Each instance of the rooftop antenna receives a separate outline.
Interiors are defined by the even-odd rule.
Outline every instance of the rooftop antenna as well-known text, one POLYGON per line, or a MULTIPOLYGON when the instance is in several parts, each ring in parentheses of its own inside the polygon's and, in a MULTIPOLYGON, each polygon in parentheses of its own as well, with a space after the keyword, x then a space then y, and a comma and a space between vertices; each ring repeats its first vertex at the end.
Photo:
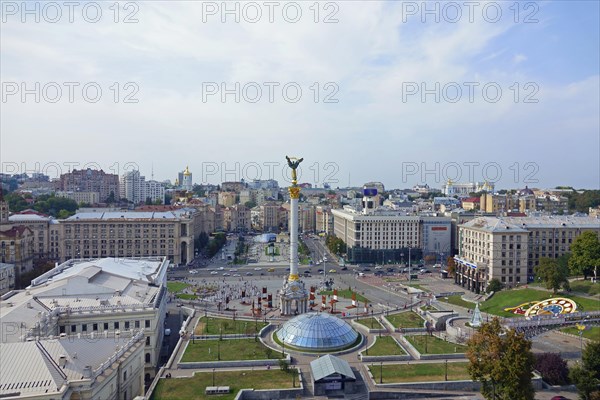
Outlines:
POLYGON ((151 180, 154 180, 153 163, 152 162, 151 167, 151 180))

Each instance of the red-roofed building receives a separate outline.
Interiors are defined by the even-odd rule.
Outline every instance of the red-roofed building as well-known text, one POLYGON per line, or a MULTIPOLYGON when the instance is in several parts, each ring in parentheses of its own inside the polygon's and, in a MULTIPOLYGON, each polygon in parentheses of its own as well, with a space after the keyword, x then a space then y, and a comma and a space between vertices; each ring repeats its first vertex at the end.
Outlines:
POLYGON ((480 203, 480 198, 476 197, 467 197, 469 198, 462 199, 462 205, 461 205, 464 210, 468 210, 479 209, 480 203))

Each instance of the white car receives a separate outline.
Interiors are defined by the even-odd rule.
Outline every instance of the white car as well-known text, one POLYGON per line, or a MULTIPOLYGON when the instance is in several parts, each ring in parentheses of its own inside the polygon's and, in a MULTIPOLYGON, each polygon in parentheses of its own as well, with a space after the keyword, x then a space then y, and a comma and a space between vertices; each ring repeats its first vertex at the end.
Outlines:
POLYGON ((224 267, 220 267, 217 269, 221 270, 224 270, 224 267))
POLYGON ((255 271, 259 271, 263 269, 260 267, 255 267, 254 269, 255 271))
POLYGON ((214 275, 218 274, 218 272, 216 271, 211 271, 211 273, 209 274, 214 275))

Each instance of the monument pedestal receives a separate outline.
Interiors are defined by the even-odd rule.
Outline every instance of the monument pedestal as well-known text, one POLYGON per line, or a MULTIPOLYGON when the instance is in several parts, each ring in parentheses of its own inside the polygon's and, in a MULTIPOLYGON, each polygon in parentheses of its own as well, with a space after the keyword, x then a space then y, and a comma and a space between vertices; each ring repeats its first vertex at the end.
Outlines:
POLYGON ((309 294, 303 282, 299 280, 289 281, 284 283, 284 287, 280 290, 280 309, 281 315, 291 315, 300 314, 308 312, 308 302, 309 294))

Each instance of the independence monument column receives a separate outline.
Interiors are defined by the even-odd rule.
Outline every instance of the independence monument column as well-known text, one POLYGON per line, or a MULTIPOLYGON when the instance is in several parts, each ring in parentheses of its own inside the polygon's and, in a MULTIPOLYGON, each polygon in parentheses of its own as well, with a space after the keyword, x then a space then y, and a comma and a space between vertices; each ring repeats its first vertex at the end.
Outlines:
POLYGON ((296 170, 298 166, 304 158, 286 157, 289 166, 292 170, 292 184, 288 189, 290 196, 290 208, 289 237, 290 243, 289 247, 290 263, 290 273, 280 293, 280 311, 282 315, 290 315, 304 313, 308 311, 308 300, 309 294, 299 276, 298 269, 298 203, 301 189, 297 184, 297 177, 296 170))

